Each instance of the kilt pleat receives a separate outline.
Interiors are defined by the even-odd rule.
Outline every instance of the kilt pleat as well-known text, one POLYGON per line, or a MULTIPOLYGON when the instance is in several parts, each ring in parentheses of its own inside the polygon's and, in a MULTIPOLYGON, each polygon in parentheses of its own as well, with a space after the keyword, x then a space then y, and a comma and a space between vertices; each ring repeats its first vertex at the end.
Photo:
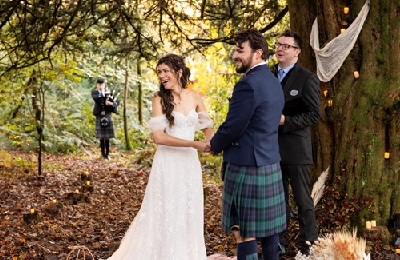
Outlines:
POLYGON ((111 114, 106 114, 106 118, 107 116, 110 120, 110 124, 109 126, 104 128, 100 126, 102 116, 96 116, 96 124, 95 122, 96 128, 96 137, 99 138, 115 138, 115 136, 113 124, 113 120, 111 114))
POLYGON ((228 164, 225 172, 223 194, 223 201, 222 224, 225 231, 231 233, 231 226, 238 225, 242 237, 266 237, 282 232, 286 227, 286 209, 284 192, 282 180, 282 175, 279 162, 278 164, 257 167, 228 164))

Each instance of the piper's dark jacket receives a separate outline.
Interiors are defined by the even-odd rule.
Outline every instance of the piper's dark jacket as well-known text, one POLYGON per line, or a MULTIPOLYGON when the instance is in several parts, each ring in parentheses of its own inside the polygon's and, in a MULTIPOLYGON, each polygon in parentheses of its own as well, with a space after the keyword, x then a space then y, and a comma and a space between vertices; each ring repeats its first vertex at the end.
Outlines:
POLYGON ((93 115, 97 116, 101 114, 103 108, 106 114, 115 113, 117 112, 118 103, 116 101, 114 102, 112 97, 109 97, 108 101, 110 101, 114 103, 114 105, 112 106, 106 106, 105 103, 106 97, 102 95, 102 93, 96 89, 92 91, 92 97, 95 102, 95 105, 93 109, 93 115))

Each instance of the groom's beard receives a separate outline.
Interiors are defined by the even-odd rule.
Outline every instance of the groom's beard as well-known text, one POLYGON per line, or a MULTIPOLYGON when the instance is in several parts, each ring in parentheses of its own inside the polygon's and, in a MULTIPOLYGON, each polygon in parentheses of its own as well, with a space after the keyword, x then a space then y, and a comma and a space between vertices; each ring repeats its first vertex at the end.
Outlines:
POLYGON ((238 58, 233 61, 240 61, 241 64, 236 66, 235 69, 237 73, 246 73, 251 67, 251 65, 253 61, 253 53, 246 59, 240 59, 238 58))

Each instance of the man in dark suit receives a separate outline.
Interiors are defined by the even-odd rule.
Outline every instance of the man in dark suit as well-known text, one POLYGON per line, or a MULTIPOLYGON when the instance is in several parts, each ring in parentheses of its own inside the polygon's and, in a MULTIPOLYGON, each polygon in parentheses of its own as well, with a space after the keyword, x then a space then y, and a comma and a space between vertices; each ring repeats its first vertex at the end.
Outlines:
POLYGON ((223 176, 224 185, 223 192, 223 203, 222 224, 225 231, 229 233, 233 231, 237 242, 237 260, 257 259, 257 239, 260 241, 264 259, 273 260, 279 259, 279 233, 286 228, 286 210, 278 145, 278 128, 284 102, 282 90, 278 81, 266 66, 266 60, 268 53, 266 42, 258 30, 245 30, 234 35, 235 46, 233 56, 237 73, 246 73, 234 87, 226 119, 219 128, 210 142, 212 153, 223 153, 223 157, 225 168, 223 176))
POLYGON ((289 30, 285 30, 279 37, 276 43, 276 48, 275 55, 279 63, 275 68, 275 74, 281 83, 283 89, 285 100, 285 104, 280 122, 279 133, 279 146, 281 158, 281 165, 283 176, 287 205, 288 221, 289 221, 290 212, 288 191, 290 184, 294 199, 298 207, 299 232, 298 239, 298 245, 301 252, 306 255, 309 255, 309 246, 307 242, 313 243, 318 237, 318 230, 315 216, 313 199, 311 198, 310 181, 309 172, 313 159, 311 133, 311 127, 316 124, 320 117, 319 108, 320 92, 319 83, 317 76, 299 65, 298 59, 302 46, 302 39, 298 34, 289 30))

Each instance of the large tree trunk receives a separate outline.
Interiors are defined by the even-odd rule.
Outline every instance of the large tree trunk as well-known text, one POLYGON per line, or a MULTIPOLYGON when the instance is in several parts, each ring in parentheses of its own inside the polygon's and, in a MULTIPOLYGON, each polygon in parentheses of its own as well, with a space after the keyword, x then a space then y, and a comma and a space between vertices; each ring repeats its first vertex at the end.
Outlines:
POLYGON ((125 57, 125 81, 124 86, 123 105, 123 115, 124 127, 125 145, 125 149, 129 151, 133 150, 132 149, 132 146, 130 142, 128 126, 127 107, 128 96, 129 90, 129 75, 130 77, 129 68, 129 55, 125 57))
POLYGON ((43 114, 42 105, 43 101, 41 95, 41 91, 38 85, 36 71, 34 70, 28 84, 32 90, 32 107, 36 124, 36 127, 38 135, 38 176, 42 175, 42 149, 43 129, 43 114))
MULTIPOLYGON (((314 132, 316 152, 315 177, 330 165, 332 177, 342 169, 346 172, 344 184, 348 196, 368 196, 374 198, 374 203, 369 211, 363 213, 363 218, 376 219, 382 224, 386 224, 392 214, 400 212, 400 151, 400 125, 397 119, 399 115, 400 103, 400 90, 399 86, 400 68, 400 41, 399 32, 400 0, 372 0, 369 13, 355 46, 338 72, 330 82, 321 84, 321 88, 328 89, 328 97, 321 96, 321 107, 322 117, 314 132), (356 80, 353 75, 354 71, 360 71, 360 77, 356 80), (328 107, 328 99, 333 99, 332 107, 328 107), (389 159, 384 158, 385 151, 391 154, 389 159)), ((311 27, 316 16, 319 22, 319 35, 321 48, 340 33, 343 20, 351 24, 367 0, 288 0, 291 23, 291 29, 298 32, 303 37, 304 47, 300 59, 301 64, 311 70, 316 72, 315 57, 309 43, 311 27), (343 12, 343 6, 348 6, 350 11, 346 16, 343 12)))

